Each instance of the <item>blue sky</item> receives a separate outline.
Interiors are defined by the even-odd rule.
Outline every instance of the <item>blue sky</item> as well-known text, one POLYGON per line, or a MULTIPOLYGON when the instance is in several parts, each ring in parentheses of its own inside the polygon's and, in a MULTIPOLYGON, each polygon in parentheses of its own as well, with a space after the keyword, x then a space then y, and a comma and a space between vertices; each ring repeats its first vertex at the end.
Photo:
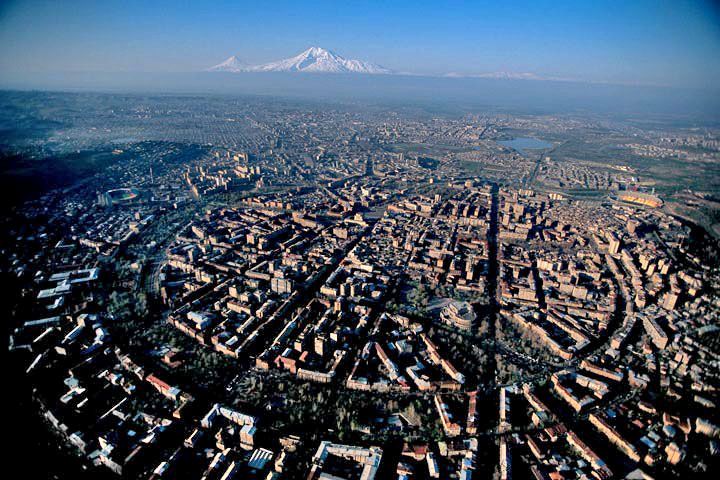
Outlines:
POLYGON ((362 2, 324 1, 177 1, 149 0, 42 1, 2 0, 0 4, 0 70, 24 73, 78 71, 149 71, 172 72, 201 70, 235 54, 248 63, 259 63, 295 55, 309 46, 322 46, 345 56, 374 62, 395 70, 426 74, 508 72, 524 72, 583 80, 693 87, 717 87, 720 83, 720 9, 715 2, 698 0, 608 1, 561 0, 528 2, 476 1, 471 2, 413 1, 362 2))

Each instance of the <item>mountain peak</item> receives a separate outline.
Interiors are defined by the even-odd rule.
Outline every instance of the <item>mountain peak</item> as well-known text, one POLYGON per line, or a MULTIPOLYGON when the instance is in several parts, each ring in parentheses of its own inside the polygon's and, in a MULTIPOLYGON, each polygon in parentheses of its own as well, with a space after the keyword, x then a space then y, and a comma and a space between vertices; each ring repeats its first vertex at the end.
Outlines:
POLYGON ((249 66, 238 58, 237 56, 233 55, 221 63, 212 67, 207 70, 210 71, 218 71, 241 72, 246 70, 249 66))
POLYGON ((375 74, 387 74, 393 72, 378 65, 358 60, 347 59, 329 50, 320 47, 312 46, 294 57, 259 65, 251 66, 244 64, 234 56, 208 70, 212 71, 245 72, 302 72, 325 73, 352 73, 375 74))
POLYGON ((303 52, 303 54, 316 55, 334 55, 334 53, 329 50, 322 48, 323 47, 312 46, 303 52))

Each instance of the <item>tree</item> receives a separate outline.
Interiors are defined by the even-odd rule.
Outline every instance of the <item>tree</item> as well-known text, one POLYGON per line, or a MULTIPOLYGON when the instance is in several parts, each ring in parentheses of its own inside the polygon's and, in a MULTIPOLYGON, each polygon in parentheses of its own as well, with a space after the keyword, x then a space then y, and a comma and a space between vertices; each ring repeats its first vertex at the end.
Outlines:
POLYGON ((409 298, 411 305, 423 315, 426 313, 427 306, 429 302, 430 296, 429 288, 424 284, 418 283, 414 290, 410 293, 409 298))
POLYGON ((134 305, 135 314, 140 317, 145 317, 149 312, 148 308, 147 297, 145 293, 138 293, 136 296, 136 301, 134 305))

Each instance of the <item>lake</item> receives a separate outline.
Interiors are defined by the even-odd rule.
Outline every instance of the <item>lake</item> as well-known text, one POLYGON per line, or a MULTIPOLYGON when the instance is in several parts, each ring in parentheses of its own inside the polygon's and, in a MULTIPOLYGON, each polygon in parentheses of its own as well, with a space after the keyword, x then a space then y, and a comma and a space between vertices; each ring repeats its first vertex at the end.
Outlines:
POLYGON ((553 146, 553 144, 536 138, 528 137, 518 137, 511 140, 496 141, 497 143, 515 150, 524 156, 527 154, 526 150, 531 150, 546 149, 553 146))

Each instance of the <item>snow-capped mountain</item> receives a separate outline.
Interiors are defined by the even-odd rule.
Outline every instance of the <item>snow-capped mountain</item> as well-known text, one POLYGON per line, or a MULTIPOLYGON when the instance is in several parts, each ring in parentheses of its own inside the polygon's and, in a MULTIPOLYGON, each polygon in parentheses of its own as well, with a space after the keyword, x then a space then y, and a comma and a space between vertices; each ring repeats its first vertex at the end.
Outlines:
POLYGON ((251 66, 239 60, 236 56, 232 56, 223 62, 208 69, 208 71, 218 71, 237 72, 241 72, 246 71, 251 66))
POLYGON ((224 62, 207 70, 212 71, 243 72, 301 72, 324 73, 351 73, 374 74, 391 74, 391 70, 375 64, 358 60, 347 59, 331 51, 318 47, 311 47, 295 57, 253 66, 244 64, 235 57, 231 57, 224 62))

